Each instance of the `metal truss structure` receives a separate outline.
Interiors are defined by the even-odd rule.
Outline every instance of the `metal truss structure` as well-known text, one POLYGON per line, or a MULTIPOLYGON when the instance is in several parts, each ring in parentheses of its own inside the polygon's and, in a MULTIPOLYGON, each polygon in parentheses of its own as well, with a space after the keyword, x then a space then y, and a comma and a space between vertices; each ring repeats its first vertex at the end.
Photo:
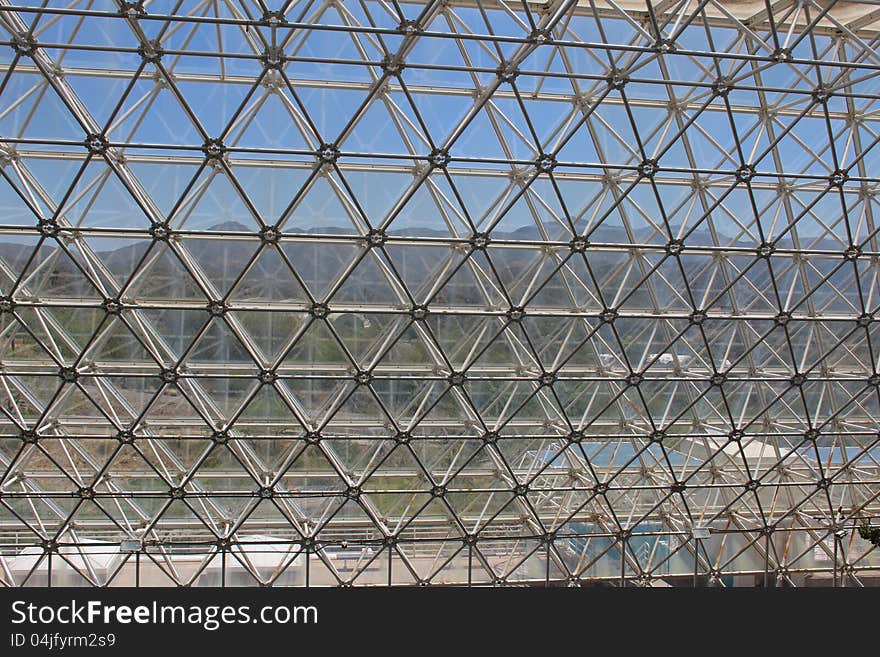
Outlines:
POLYGON ((0 0, 0 580, 4 585, 572 585, 863 586, 878 582, 880 551, 866 537, 880 510, 880 314, 880 145, 880 8, 874 3, 825 0, 524 0, 263 0, 0 0))

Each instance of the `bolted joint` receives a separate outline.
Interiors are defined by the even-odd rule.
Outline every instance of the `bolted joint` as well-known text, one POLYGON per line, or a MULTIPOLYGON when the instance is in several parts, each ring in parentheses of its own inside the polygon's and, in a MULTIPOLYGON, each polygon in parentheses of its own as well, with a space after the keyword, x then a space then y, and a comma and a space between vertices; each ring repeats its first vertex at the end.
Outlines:
POLYGON ((659 165, 656 159, 644 159, 636 168, 640 178, 645 178, 652 179, 659 170, 659 165))
POLYGON ((488 431, 483 434, 481 438, 484 445, 493 445, 497 443, 499 438, 499 435, 497 431, 488 431))
POLYGON ((837 169, 829 175, 828 180, 828 184, 832 187, 837 187, 839 188, 844 186, 847 181, 848 183, 849 177, 848 172, 845 170, 837 169))
POLYGON ((771 60, 777 63, 787 62, 791 62, 793 58, 790 48, 781 47, 774 50, 774 51, 771 55, 771 60))
POLYGON ((41 219, 38 224, 37 228, 42 236, 55 238, 60 231, 60 227, 54 219, 41 219))
POLYGON ((575 429, 570 432, 567 437, 567 441, 571 444, 580 444, 584 440, 585 436, 582 430, 575 429))
POLYGON ((163 368, 160 373, 160 377, 164 383, 169 384, 176 383, 179 379, 179 372, 174 368, 163 368))
POLYGON ((689 319, 690 323, 697 326, 701 325, 706 321, 708 317, 706 312, 702 310, 696 310, 690 314, 689 319))
POLYGON ((373 375, 368 371, 361 370, 357 372, 354 376, 355 384, 362 385, 368 385, 373 381, 373 375))
POLYGON ((680 494, 684 492, 687 486, 686 486, 685 482, 680 481, 676 481, 671 484, 670 489, 672 493, 680 494))
POLYGON ((602 495, 608 492, 610 486, 605 482, 598 482, 593 488, 594 493, 597 494, 602 495))
POLYGON ((512 84, 519 75, 519 69, 513 62, 505 61, 500 64, 496 70, 496 74, 499 80, 504 83, 508 83, 512 84))
POLYGON ((387 242, 387 234, 382 228, 374 228, 369 231, 366 236, 366 240, 368 247, 381 247, 387 242))
POLYGON ((558 163, 555 155, 548 153, 543 153, 535 160, 534 164, 539 173, 549 173, 556 167, 558 163))
POLYGON ((820 479, 816 482, 816 487, 822 490, 826 490, 831 487, 832 481, 830 478, 824 477, 820 479))
POLYGON ((36 430, 32 429, 26 429, 21 432, 20 437, 24 444, 34 444, 32 445, 38 444, 39 436, 36 430))
POLYGON ((280 238, 281 231, 274 225, 270 226, 263 226, 260 230, 259 236, 263 244, 277 244, 280 238))
POLYGON ((857 325, 860 327, 866 327, 870 325, 874 320, 873 314, 869 313, 862 313, 856 320, 857 325))
POLYGON ((782 311, 774 317, 774 323, 776 326, 783 327, 789 324, 792 320, 792 316, 790 312, 786 311, 782 311))
POLYGON ((280 11, 265 11, 260 20, 263 25, 270 28, 277 28, 283 26, 287 23, 284 12, 280 11))
POLYGON ((171 487, 168 492, 169 497, 173 499, 178 500, 185 498, 187 492, 181 487, 171 487))
POLYGON ((406 19, 399 23, 396 29, 405 35, 411 36, 420 33, 423 29, 420 23, 414 20, 406 19))
POLYGON ((147 13, 143 5, 143 0, 137 1, 125 1, 120 3, 119 14, 124 17, 133 20, 147 16, 147 13))
POLYGON ((666 432, 662 430, 654 430, 650 436, 650 442, 660 444, 665 440, 666 436, 666 432))
POLYGON ((472 235, 469 240, 469 244, 473 250, 483 250, 487 248, 491 242, 489 234, 484 232, 477 232, 472 235))
POLYGON ((609 86, 612 90, 622 90, 629 81, 628 75, 624 72, 618 69, 614 69, 606 76, 606 80, 609 86))
POLYGON ((327 143, 322 143, 319 147, 315 154, 316 157, 319 162, 325 165, 332 165, 338 160, 340 153, 339 149, 335 144, 327 143))
POLYGON ((226 304, 221 300, 215 300, 207 303, 207 310, 211 316, 216 317, 220 317, 226 314, 228 308, 226 304))
POLYGON ((168 224, 164 222, 154 222, 149 229, 149 233, 154 240, 159 241, 167 241, 172 235, 172 230, 168 224))
POLYGON ((673 256, 677 256, 681 254, 685 247, 683 241, 679 239, 672 239, 666 244, 665 248, 667 255, 673 256))
POLYGON ((552 35, 549 29, 545 28, 534 28, 531 32, 528 38, 529 42, 536 45, 544 45, 551 41, 552 35))
POLYGON ((638 387, 644 380, 644 376, 639 373, 633 372, 626 377, 625 381, 628 386, 633 387, 638 387))
POLYGON ((51 553, 57 552, 58 548, 58 544, 56 540, 52 539, 42 539, 40 544, 44 552, 51 553))
POLYGON ((120 444, 125 445, 130 445, 134 444, 136 438, 133 432, 129 429, 125 429, 118 431, 116 437, 120 444))
POLYGON ((771 242, 765 242, 757 247, 756 252, 757 257, 761 258, 768 259, 772 256, 776 249, 775 243, 771 242))
POLYGON ((304 437, 306 444, 313 446, 318 445, 322 440, 322 435, 320 431, 307 431, 304 437))
POLYGON ((0 296, 0 314, 6 313, 10 313, 14 312, 17 304, 11 296, 2 295, 4 296, 0 296))
POLYGON ((861 248, 855 245, 851 245, 847 247, 843 253, 844 260, 849 261, 854 261, 858 259, 862 254, 861 248))
POLYGON ((744 437, 744 432, 740 429, 732 429, 728 434, 728 441, 733 443, 737 443, 741 442, 744 437))
POLYGON ((756 491, 760 486, 760 482, 751 478, 745 485, 745 490, 751 492, 756 491))
POLYGON ((397 445, 406 445, 410 443, 412 439, 412 436, 410 432, 405 430, 401 430, 403 431, 398 431, 394 437, 394 440, 397 445))
POLYGON ((381 65, 383 72, 388 76, 398 76, 402 73, 406 66, 403 56, 394 54, 396 55, 388 55, 383 58, 381 65))
POLYGON ((446 486, 441 485, 437 485, 432 488, 431 493, 432 497, 441 498, 445 496, 447 492, 446 486))
POLYGON ((506 312, 506 316, 509 321, 514 322, 519 322, 523 320, 526 314, 524 307, 520 306, 513 306, 506 312))
POLYGON ((731 78, 727 76, 723 76, 716 79, 713 83, 711 88, 713 96, 726 98, 733 89, 733 83, 731 78))
POLYGON ((258 491, 258 496, 262 499, 270 499, 274 497, 275 493, 274 488, 270 486, 261 486, 258 491))
POLYGON ((66 383, 73 383, 77 381, 79 374, 75 367, 60 367, 58 374, 62 380, 66 383))
POLYGON ((85 500, 94 499, 95 493, 94 489, 90 487, 85 486, 78 489, 77 494, 78 497, 85 500))
POLYGON ((709 382, 711 387, 722 387, 727 379, 727 375, 719 372, 715 372, 710 378, 709 382))
POLYGON ((804 432, 804 439, 811 442, 818 440, 821 435, 821 431, 816 428, 811 428, 804 432))
POLYGON ((599 313, 598 319, 603 323, 613 323, 617 319, 618 315, 618 310, 611 308, 607 308, 599 313))
POLYGON ((123 304, 119 299, 114 297, 115 298, 107 298, 102 301, 102 309, 109 315, 120 315, 123 309, 123 304))
POLYGON ((90 133, 85 137, 84 144, 91 155, 102 155, 107 152, 109 145, 107 138, 104 135, 95 133, 90 133))
POLYGON ((529 491, 529 486, 526 484, 518 484, 513 488, 513 492, 514 496, 519 497, 525 497, 529 491))
POLYGON ((24 33, 22 34, 16 34, 12 40, 12 47, 19 56, 28 57, 32 57, 36 51, 37 45, 36 39, 29 33, 24 33))
POLYGON ((209 161, 216 160, 220 160, 228 150, 222 140, 218 138, 210 138, 204 142, 201 148, 202 152, 209 161))
POLYGON ((395 546, 398 544, 399 540, 398 536, 394 535, 387 535, 383 540, 383 546, 390 548, 395 546))
POLYGON ((802 387, 807 380, 807 374, 803 373, 795 373, 790 379, 790 385, 793 387, 802 387))
POLYGON ((144 62, 156 64, 160 61, 164 53, 159 40, 149 40, 151 41, 144 42, 138 47, 137 52, 144 62))
POLYGON ((284 49, 276 45, 269 45, 264 51, 260 59, 261 62, 266 69, 273 70, 279 70, 283 67, 285 60, 284 49))
POLYGON ((214 444, 219 445, 226 445, 229 441, 229 436, 228 431, 224 430, 216 430, 212 432, 211 440, 214 444))
POLYGON ((320 302, 315 302, 309 309, 309 313, 313 318, 318 319, 325 319, 328 315, 330 311, 328 305, 324 303, 320 302))
POLYGON ((875 373, 868 377, 867 382, 868 386, 873 387, 880 387, 880 374, 875 373))
POLYGON ((588 239, 583 236, 579 236, 574 238, 569 242, 569 246, 570 250, 574 253, 584 253, 588 249, 590 244, 588 239))
POLYGON ((812 98, 816 104, 826 104, 833 94, 832 88, 828 85, 822 84, 824 85, 818 85, 811 93, 812 98))
POLYGON ((539 376, 538 381, 539 384, 544 387, 550 387, 555 383, 557 379, 557 375, 553 372, 547 372, 545 371, 539 376))
POLYGON ((467 534, 462 538, 463 544, 469 546, 473 546, 477 544, 479 538, 477 534, 467 534))
POLYGON ((556 538, 555 532, 546 532, 540 536, 540 541, 542 545, 547 546, 551 545, 555 542, 556 538))
POLYGON ((673 40, 666 38, 660 38, 654 43, 653 47, 654 51, 663 54, 668 54, 673 53, 677 50, 677 46, 673 40))
POLYGON ((410 309, 410 317, 415 321, 424 321, 428 316, 430 312, 429 308, 425 305, 417 304, 410 309))
POLYGON ((754 166, 748 164, 744 164, 735 171, 735 176, 737 183, 748 183, 755 177, 755 170, 754 166))
POLYGON ((451 161, 451 157, 446 149, 440 148, 434 148, 428 156, 428 161, 431 167, 437 169, 445 169, 451 161))
POLYGON ((451 372, 447 378, 449 384, 454 387, 459 386, 463 386, 467 379, 466 373, 462 372, 451 372))
POLYGON ((260 371, 258 377, 260 382, 266 385, 270 385, 276 382, 278 377, 276 370, 264 369, 260 371))

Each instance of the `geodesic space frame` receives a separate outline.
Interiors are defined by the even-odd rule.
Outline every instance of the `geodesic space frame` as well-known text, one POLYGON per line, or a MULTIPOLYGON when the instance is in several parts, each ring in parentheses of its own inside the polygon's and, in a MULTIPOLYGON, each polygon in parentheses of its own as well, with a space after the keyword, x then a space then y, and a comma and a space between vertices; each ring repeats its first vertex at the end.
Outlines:
POLYGON ((689 585, 863 586, 877 583, 880 555, 866 535, 880 508, 880 376, 873 343, 878 337, 879 8, 868 2, 662 0, 656 1, 457 2, 212 0, 0 2, 0 580, 6 585, 689 585))

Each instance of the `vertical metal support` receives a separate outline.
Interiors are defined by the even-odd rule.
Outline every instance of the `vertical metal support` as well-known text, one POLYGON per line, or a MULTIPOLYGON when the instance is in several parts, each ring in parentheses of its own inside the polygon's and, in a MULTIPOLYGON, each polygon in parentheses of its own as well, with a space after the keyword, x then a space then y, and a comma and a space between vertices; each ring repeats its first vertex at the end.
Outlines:
POLYGON ((838 587, 838 543, 839 539, 837 536, 836 531, 833 535, 834 554, 833 567, 833 587, 836 588, 838 587))
POLYGON ((393 547, 389 545, 388 550, 388 587, 392 587, 392 576, 393 554, 393 547))
POLYGON ((545 555, 545 587, 549 587, 550 583, 550 543, 549 540, 546 544, 545 555))
POLYGON ((310 587, 310 557, 311 551, 306 547, 305 554, 305 587, 308 588, 310 587))
POLYGON ((770 538, 771 536, 769 532, 767 532, 765 540, 765 555, 764 562, 763 585, 764 589, 769 587, 769 565, 770 543, 770 538))

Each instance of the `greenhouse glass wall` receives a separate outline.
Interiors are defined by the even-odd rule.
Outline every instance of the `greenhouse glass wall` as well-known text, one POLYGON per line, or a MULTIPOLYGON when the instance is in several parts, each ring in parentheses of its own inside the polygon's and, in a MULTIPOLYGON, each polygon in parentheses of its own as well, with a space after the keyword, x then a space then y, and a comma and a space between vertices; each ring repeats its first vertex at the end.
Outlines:
POLYGON ((0 583, 9 586, 871 586, 880 581, 880 11, 873 2, 821 0, 429 0, 421 3, 390 0, 0 0, 0 583))

